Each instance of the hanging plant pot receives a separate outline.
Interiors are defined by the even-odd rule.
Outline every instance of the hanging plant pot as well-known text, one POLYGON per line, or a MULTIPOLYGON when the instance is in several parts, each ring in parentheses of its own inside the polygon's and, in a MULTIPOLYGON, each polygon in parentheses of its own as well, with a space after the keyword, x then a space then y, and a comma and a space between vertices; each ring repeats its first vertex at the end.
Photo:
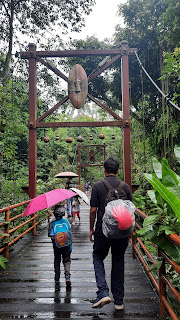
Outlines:
POLYGON ((102 132, 99 136, 100 139, 104 139, 105 137, 105 136, 102 132))
POLYGON ((89 137, 89 140, 93 140, 93 136, 91 134, 89 137))
POLYGON ((60 135, 56 134, 56 140, 59 140, 59 136, 60 135))
POLYGON ((73 140, 72 137, 67 137, 66 140, 67 143, 72 143, 73 140))
POLYGON ((115 135, 113 133, 111 139, 115 140, 113 139, 115 139, 115 135))
POLYGON ((77 142, 83 142, 84 140, 84 139, 80 134, 77 138, 77 142))
POLYGON ((50 140, 49 137, 45 136, 44 138, 44 142, 47 143, 49 143, 50 140))

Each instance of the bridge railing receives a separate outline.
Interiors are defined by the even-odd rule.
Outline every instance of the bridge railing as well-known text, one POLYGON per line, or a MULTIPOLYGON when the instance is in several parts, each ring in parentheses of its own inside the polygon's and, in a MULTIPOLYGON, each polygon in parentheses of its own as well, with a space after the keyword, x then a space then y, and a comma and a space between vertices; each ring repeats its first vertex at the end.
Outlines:
MULTIPOLYGON (((156 252, 157 257, 161 257, 162 263, 160 268, 158 274, 154 275, 150 266, 157 266, 154 256, 148 249, 146 243, 148 242, 141 240, 138 236, 137 238, 133 237, 132 240, 133 255, 135 258, 135 252, 138 257, 143 265, 151 281, 155 287, 160 299, 160 315, 162 319, 166 319, 166 314, 167 310, 173 320, 178 320, 179 318, 175 312, 176 307, 172 307, 173 304, 169 302, 168 293, 169 291, 177 303, 177 306, 180 301, 180 294, 169 279, 168 280, 167 270, 171 268, 176 275, 180 275, 180 266, 174 261, 162 250, 155 244, 151 242, 151 244, 156 252), (150 261, 150 265, 148 262, 146 261, 150 261)), ((180 247, 180 236, 173 233, 168 236, 167 237, 173 242, 180 247)), ((148 216, 140 210, 136 208, 136 214, 143 220, 148 216)), ((140 229, 142 228, 136 221, 136 228, 140 229)))
MULTIPOLYGON (((28 201, 23 202, 0 209, 0 254, 3 254, 7 259, 9 256, 9 250, 12 245, 21 238, 27 233, 31 231, 32 231, 35 236, 36 233, 36 226, 41 222, 44 220, 44 215, 42 218, 42 213, 36 213, 24 218, 22 217, 26 208, 26 205, 32 200, 28 200, 28 201)), ((49 211, 46 211, 45 216, 49 217, 50 214, 49 211)))

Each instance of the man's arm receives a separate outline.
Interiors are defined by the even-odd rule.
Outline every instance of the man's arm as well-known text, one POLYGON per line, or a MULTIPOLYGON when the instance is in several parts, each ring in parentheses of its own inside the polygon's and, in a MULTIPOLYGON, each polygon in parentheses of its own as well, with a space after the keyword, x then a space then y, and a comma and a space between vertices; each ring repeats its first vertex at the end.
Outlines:
POLYGON ((94 231, 94 227, 96 216, 97 208, 95 207, 91 207, 90 210, 90 229, 89 238, 92 243, 94 241, 92 235, 93 237, 94 231))

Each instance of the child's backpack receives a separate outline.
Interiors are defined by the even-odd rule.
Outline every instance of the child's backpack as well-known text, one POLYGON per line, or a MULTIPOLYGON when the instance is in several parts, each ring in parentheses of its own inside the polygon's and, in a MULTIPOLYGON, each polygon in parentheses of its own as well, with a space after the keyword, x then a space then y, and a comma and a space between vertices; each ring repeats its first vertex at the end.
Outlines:
POLYGON ((55 243, 58 248, 61 248, 66 246, 71 245, 71 233, 70 229, 69 224, 66 219, 61 219, 53 222, 53 226, 54 236, 55 243))
POLYGON ((122 238, 129 237, 132 235, 135 224, 135 217, 134 213, 136 209, 135 205, 129 200, 127 200, 127 196, 123 188, 124 182, 119 182, 118 188, 112 188, 111 184, 105 179, 102 181, 108 190, 109 190, 105 201, 105 212, 103 216, 102 223, 102 228, 104 235, 108 238, 122 238))

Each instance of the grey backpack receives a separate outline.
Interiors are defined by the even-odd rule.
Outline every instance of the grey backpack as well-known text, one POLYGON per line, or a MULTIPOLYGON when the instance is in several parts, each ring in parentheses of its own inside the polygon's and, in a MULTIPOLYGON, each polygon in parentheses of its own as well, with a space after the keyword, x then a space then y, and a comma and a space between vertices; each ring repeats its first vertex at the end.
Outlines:
POLYGON ((127 196, 125 192, 122 187, 123 187, 124 183, 120 181, 117 188, 113 188, 109 182, 105 179, 101 180, 108 190, 108 193, 105 202, 105 212, 103 216, 102 223, 102 228, 104 235, 108 238, 121 238, 130 237, 133 232, 135 224, 135 217, 134 213, 136 208, 132 201, 127 200, 127 196))

